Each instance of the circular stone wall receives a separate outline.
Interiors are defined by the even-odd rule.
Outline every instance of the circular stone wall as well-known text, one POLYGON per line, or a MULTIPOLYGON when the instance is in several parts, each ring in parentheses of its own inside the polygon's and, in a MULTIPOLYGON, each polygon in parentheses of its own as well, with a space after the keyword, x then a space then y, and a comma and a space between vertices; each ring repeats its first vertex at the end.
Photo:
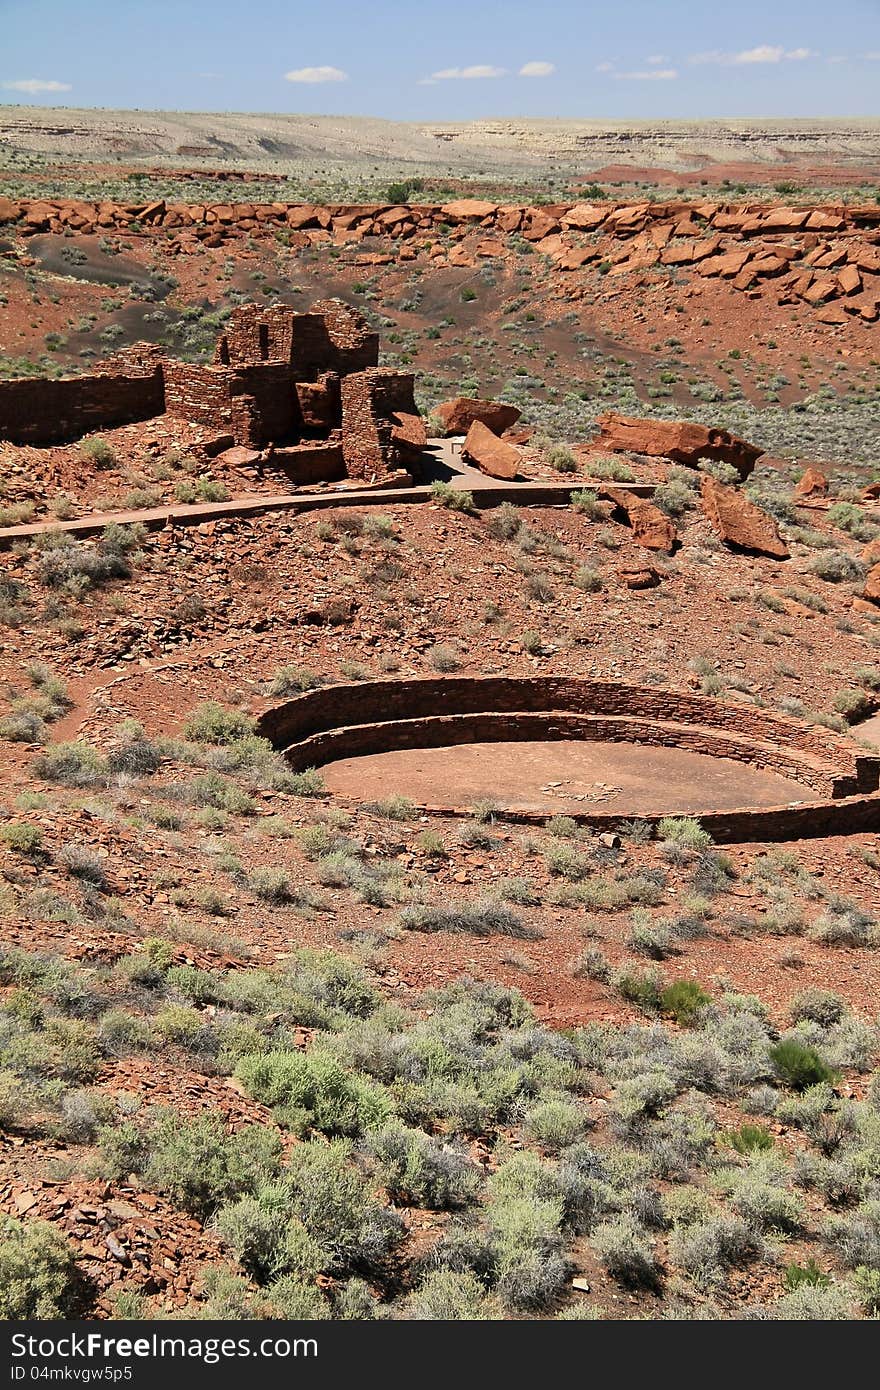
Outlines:
POLYGON ((426 811, 466 815, 477 801, 491 800, 507 818, 539 821, 561 812, 589 824, 609 826, 626 818, 656 822, 662 815, 695 814, 717 838, 745 840, 778 839, 880 827, 880 761, 843 736, 758 709, 683 692, 588 679, 453 677, 326 686, 265 711, 259 730, 298 769, 322 767, 328 790, 353 801, 369 801, 393 794, 405 795, 426 811))

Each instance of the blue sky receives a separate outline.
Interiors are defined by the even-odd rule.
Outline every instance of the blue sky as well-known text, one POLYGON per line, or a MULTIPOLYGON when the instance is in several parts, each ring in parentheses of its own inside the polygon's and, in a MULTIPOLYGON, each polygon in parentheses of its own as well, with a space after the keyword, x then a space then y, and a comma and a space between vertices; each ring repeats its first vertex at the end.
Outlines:
POLYGON ((880 0, 738 0, 733 4, 694 4, 692 0, 486 0, 329 0, 73 0, 0 0, 0 102, 122 108, 358 114, 401 119, 466 119, 496 115, 596 118, 659 118, 727 116, 867 116, 880 114, 880 0))

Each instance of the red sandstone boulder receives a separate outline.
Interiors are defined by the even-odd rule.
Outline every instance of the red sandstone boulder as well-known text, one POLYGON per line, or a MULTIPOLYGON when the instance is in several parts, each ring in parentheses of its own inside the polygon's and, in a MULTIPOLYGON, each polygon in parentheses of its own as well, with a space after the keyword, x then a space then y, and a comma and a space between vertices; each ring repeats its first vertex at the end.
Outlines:
POLYGON ((424 420, 420 415, 396 411, 392 416, 392 441, 400 456, 407 461, 416 461, 427 444, 427 434, 424 420))
POLYGON ((601 433, 594 443, 595 450, 607 450, 612 452, 629 451, 653 457, 665 457, 684 465, 695 466, 704 458, 731 464, 743 479, 749 476, 763 450, 722 429, 713 429, 697 423, 636 419, 610 412, 598 418, 601 433))
POLYGON ((829 485, 827 477, 818 469, 814 467, 808 467, 794 489, 794 495, 801 497, 823 497, 827 496, 829 485))
POLYGON ((711 256, 698 265, 698 273, 704 276, 719 276, 723 278, 733 278, 740 274, 750 258, 752 252, 748 249, 744 249, 711 256))
POLYGON ((311 205, 296 205, 287 208, 285 215, 285 220, 289 228, 298 230, 318 226, 317 210, 311 205))
POLYGON ((215 456, 217 462, 234 469, 252 469, 262 458, 260 451, 239 445, 226 449, 215 456))
POLYGON ((54 206, 38 201, 27 204, 24 216, 24 221, 27 228, 35 230, 42 230, 47 229, 51 218, 55 217, 56 211, 54 206))
POLYGON ((760 223, 761 229, 769 231, 796 231, 802 228, 807 221, 809 215, 808 211, 783 207, 772 209, 763 216, 760 223))
POLYGON ((5 197, 0 197, 0 225, 6 224, 17 220, 20 214, 21 210, 20 204, 5 197))
POLYGON ((590 231, 598 228, 607 217, 607 209, 596 207, 586 204, 577 204, 561 217, 563 225, 578 230, 590 231))
POLYGON ((634 590, 646 589, 656 587, 660 584, 660 575, 654 567, 648 564, 621 566, 617 571, 618 578, 625 587, 634 590))
POLYGON ((874 604, 880 604, 880 563, 875 563, 867 574, 862 597, 874 604))
POLYGON ((773 518, 736 489, 721 483, 710 475, 704 474, 701 480, 700 489, 703 508, 713 527, 721 540, 740 549, 780 559, 789 558, 789 552, 773 518))
POLYGON ((618 510, 624 513, 632 530, 634 540, 645 548, 671 553, 677 540, 677 532, 670 518, 651 502, 621 489, 604 486, 600 491, 600 496, 610 499, 618 510))
POLYGON ((497 204, 475 199, 461 199, 442 205, 440 212, 444 219, 451 222, 474 221, 481 221, 494 215, 497 211, 497 204))
POLYGON ((462 453, 482 472, 499 479, 512 480, 516 478, 520 462, 520 455, 516 447, 501 439, 479 420, 473 420, 462 448, 462 453))
POLYGON ((576 248, 565 248, 555 256, 557 267, 563 271, 571 271, 576 270, 591 262, 599 259, 599 252, 591 247, 580 247, 576 248))
POLYGON ((880 562, 880 535, 875 537, 864 546, 861 553, 861 557, 863 561, 867 566, 872 567, 880 562))
POLYGON ((446 436, 467 434, 474 421, 479 421, 495 434, 500 435, 515 424, 521 413, 518 408, 499 402, 469 398, 458 398, 442 402, 434 408, 433 412, 442 422, 446 436))
POLYGON ((838 279, 823 279, 813 282, 803 293, 801 297, 808 303, 815 306, 819 305, 836 296, 839 291, 838 279))
POLYGON ((527 210, 526 217, 526 224, 522 231, 523 238, 533 242, 542 241, 547 237, 560 231, 560 223, 555 217, 539 209, 532 208, 527 210))

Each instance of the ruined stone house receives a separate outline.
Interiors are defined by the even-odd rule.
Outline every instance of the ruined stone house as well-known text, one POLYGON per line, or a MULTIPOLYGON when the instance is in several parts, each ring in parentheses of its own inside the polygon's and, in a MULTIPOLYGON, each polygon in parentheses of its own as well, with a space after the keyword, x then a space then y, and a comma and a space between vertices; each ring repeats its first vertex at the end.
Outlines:
POLYGON ((414 401, 412 375, 378 367, 379 338, 356 308, 329 298, 300 313, 290 305, 236 307, 218 341, 212 364, 194 364, 166 358, 159 347, 140 343, 101 363, 94 374, 52 380, 33 378, 0 382, 0 439, 40 445, 67 441, 92 431, 167 414, 201 425, 239 444, 270 453, 298 481, 347 476, 366 480, 380 479, 411 461, 426 440, 414 401))

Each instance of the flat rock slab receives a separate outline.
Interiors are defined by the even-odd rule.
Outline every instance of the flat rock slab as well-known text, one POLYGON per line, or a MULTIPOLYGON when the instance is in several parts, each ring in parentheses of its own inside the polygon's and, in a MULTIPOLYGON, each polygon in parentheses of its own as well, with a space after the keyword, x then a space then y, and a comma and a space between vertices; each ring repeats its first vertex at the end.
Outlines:
POLYGON ((439 403, 433 412, 442 422, 447 436, 466 435, 474 421, 479 421, 495 434, 500 435, 515 424, 521 413, 517 407, 500 402, 471 398, 457 398, 439 403))
POLYGON ((721 483, 711 475, 705 474, 701 479, 700 490, 703 509, 719 538, 726 543, 745 551, 769 556, 778 559, 788 559, 790 552, 778 529, 775 520, 737 489, 721 483))
POLYGON ((462 448, 462 454, 467 458, 482 472, 492 477, 511 481, 516 478, 521 460, 518 449, 495 435, 488 427, 477 419, 471 425, 462 448))
POLYGON ((618 510, 623 512, 632 530, 633 537, 638 544, 645 548, 671 553, 677 541, 677 531, 669 517, 651 502, 623 490, 611 487, 602 487, 599 495, 608 498, 618 510))
POLYGON ((592 444, 595 449, 614 452, 627 451, 653 457, 662 457, 687 466, 696 467, 702 458, 727 463, 736 468, 742 481, 749 476, 763 450, 722 429, 708 427, 698 423, 634 418, 610 412, 598 417, 601 434, 592 444))

